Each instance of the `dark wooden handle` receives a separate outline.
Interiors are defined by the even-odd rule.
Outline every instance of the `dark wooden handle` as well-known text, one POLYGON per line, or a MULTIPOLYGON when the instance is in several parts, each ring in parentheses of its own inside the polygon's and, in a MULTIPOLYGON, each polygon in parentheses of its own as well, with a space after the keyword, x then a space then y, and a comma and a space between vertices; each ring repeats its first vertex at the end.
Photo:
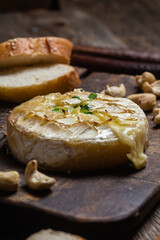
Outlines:
POLYGON ((125 60, 129 61, 144 62, 156 63, 160 63, 160 52, 145 52, 147 51, 140 52, 128 49, 120 49, 106 48, 90 46, 85 46, 75 45, 73 49, 73 53, 80 54, 88 55, 93 56, 105 57, 109 58, 125 60))
POLYGON ((79 53, 75 53, 73 52, 71 60, 71 64, 81 67, 83 67, 87 68, 91 70, 97 71, 101 71, 108 72, 117 73, 136 74, 140 74, 145 71, 149 71, 153 73, 158 77, 158 76, 160 72, 160 63, 139 62, 137 61, 129 61, 117 59, 109 58, 107 57, 95 56, 79 53))

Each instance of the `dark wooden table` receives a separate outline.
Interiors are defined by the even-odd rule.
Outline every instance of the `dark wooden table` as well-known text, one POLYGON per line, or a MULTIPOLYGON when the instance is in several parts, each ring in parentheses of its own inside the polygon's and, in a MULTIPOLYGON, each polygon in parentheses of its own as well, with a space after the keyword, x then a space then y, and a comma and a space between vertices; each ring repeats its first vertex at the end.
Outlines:
MULTIPOLYGON (((128 48, 140 51, 144 50, 151 51, 160 51, 160 46, 159 42, 160 36, 160 29, 159 25, 160 19, 160 4, 159 0, 149 1, 150 0, 134 1, 120 0, 114 1, 110 0, 104 1, 88 0, 84 1, 78 0, 61 0, 55 9, 41 9, 16 12, 0 12, 0 41, 4 41, 16 37, 31 37, 52 35, 69 38, 74 44, 78 44, 116 48, 128 48)), ((40 214, 35 212, 27 212, 27 210, 18 209, 19 211, 8 205, 1 205, 0 208, 3 223, 0 228, 0 239, 12 240, 25 239, 30 233, 40 229, 36 219, 41 218, 40 214)), ((119 239, 142 240, 151 240, 156 238, 160 233, 160 207, 158 203, 157 205, 153 210, 137 228, 128 235, 119 236, 119 239)), ((78 69, 80 75, 83 82, 92 73, 86 69, 78 69)))

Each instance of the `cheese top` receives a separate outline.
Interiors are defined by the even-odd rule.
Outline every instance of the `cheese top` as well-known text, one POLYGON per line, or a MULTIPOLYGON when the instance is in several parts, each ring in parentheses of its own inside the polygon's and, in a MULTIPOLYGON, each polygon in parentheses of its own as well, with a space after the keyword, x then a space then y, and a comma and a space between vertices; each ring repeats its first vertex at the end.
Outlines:
POLYGON ((77 89, 72 92, 69 92, 65 94, 55 93, 44 96, 38 96, 27 102, 23 103, 14 109, 12 113, 15 113, 14 122, 19 129, 27 131, 33 134, 38 134, 43 137, 48 138, 62 139, 65 141, 84 141, 82 140, 95 141, 117 140, 129 146, 130 152, 127 156, 133 163, 136 168, 139 169, 145 166, 147 156, 143 153, 148 133, 148 123, 145 115, 138 105, 134 103, 130 100, 125 98, 114 98, 110 96, 82 91, 81 89, 77 89))

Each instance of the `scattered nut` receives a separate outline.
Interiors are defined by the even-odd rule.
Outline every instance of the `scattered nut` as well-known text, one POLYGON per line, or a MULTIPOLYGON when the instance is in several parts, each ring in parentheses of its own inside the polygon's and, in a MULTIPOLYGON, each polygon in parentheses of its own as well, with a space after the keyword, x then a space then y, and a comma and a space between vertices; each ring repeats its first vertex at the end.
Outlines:
POLYGON ((37 161, 35 160, 31 160, 27 165, 25 171, 25 180, 28 187, 34 190, 44 190, 48 189, 53 185, 55 184, 56 180, 54 178, 46 176, 45 174, 41 173, 37 170, 37 161))
POLYGON ((156 79, 154 75, 152 73, 148 72, 145 72, 141 75, 137 75, 136 77, 136 81, 139 88, 141 88, 144 82, 148 82, 150 84, 156 81, 156 79))
POLYGON ((105 94, 105 90, 103 90, 99 93, 101 94, 105 94))
POLYGON ((153 92, 157 97, 160 97, 160 80, 157 80, 157 81, 151 84, 153 92))
POLYGON ((156 124, 160 124, 160 104, 158 104, 157 107, 156 106, 153 110, 154 121, 156 124))
POLYGON ((144 93, 153 93, 151 84, 147 83, 149 82, 144 82, 142 85, 142 89, 144 93))
POLYGON ((10 51, 9 56, 13 56, 14 55, 12 51, 11 53, 10 51))
POLYGON ((0 172, 0 189, 6 191, 17 191, 18 188, 20 175, 19 174, 17 171, 9 171, 7 172, 0 172))
POLYGON ((105 88, 104 92, 103 91, 100 93, 104 93, 104 94, 109 95, 115 97, 125 97, 126 93, 126 89, 124 85, 125 84, 121 84, 117 86, 112 86, 106 85, 106 90, 105 88))
POLYGON ((6 136, 7 136, 7 133, 6 132, 2 132, 3 135, 6 136))
POLYGON ((152 93, 156 95, 158 97, 160 97, 160 80, 155 81, 154 83, 150 84, 146 82, 142 85, 142 88, 143 92, 152 93))
POLYGON ((128 96, 127 98, 138 104, 142 109, 142 110, 147 111, 152 110, 153 108, 156 104, 156 96, 154 94, 150 93, 142 93, 138 94, 133 94, 128 96))

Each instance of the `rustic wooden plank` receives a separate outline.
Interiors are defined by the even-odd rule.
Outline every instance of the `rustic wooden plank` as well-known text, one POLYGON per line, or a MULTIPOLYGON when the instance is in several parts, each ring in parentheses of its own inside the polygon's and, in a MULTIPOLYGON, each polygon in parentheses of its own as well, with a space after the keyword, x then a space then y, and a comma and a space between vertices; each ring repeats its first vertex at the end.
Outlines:
POLYGON ((80 0, 76 1, 62 1, 64 8, 73 6, 83 10, 86 14, 89 13, 93 17, 99 21, 100 21, 102 25, 105 24, 105 27, 109 29, 117 38, 130 48, 140 50, 146 50, 151 51, 155 50, 155 51, 160 49, 159 44, 159 23, 160 17, 159 13, 160 9, 159 1, 155 0, 154 2, 147 0, 137 1, 139 0, 132 1, 129 5, 127 0, 113 1, 112 0, 106 1, 87 0, 87 1, 80 0))
POLYGON ((60 12, 40 10, 20 13, 15 12, 13 13, 0 14, 0 42, 10 38, 22 36, 37 36, 56 35, 66 37, 73 41, 75 43, 89 45, 115 47, 128 47, 139 50, 159 50, 159 12, 160 8, 158 0, 154 0, 154 4, 148 0, 139 1, 137 0, 128 5, 127 0, 115 1, 95 1, 91 0, 85 1, 69 1, 61 1, 60 5, 62 8, 60 12))
MULTIPOLYGON (((160 8, 158 0, 152 1, 136 1, 128 3, 129 2, 123 0, 119 1, 107 1, 107 6, 105 2, 95 1, 91 4, 90 0, 82 1, 78 0, 73 3, 70 9, 70 0, 65 2, 69 9, 64 15, 56 12, 40 11, 34 11, 27 13, 12 13, 0 14, 0 42, 12 37, 25 36, 55 35, 67 37, 76 43, 84 44, 87 45, 119 47, 128 47, 139 50, 159 50, 159 8, 160 8), (70 20, 74 8, 79 9, 74 16, 78 15, 78 20, 73 24, 74 19, 70 20), (87 26, 91 29, 87 30, 83 30, 83 26, 85 26, 85 21, 87 21, 87 26), (109 34, 103 31, 106 25, 109 30, 109 34), (110 39, 111 34, 115 40, 113 43, 110 39), (92 29, 98 17, 98 21, 95 25, 95 31, 92 29), (97 29, 102 23, 102 27, 97 32, 97 29), (82 24, 77 29, 77 26, 78 24, 82 24)), ((160 234, 159 230, 160 212, 160 205, 156 209, 136 232, 131 239, 140 240, 144 239, 151 240, 156 236, 160 234)), ((147 165, 147 169, 136 174, 136 180, 139 176, 139 182, 144 177, 153 183, 155 173, 155 178, 159 179, 159 167, 151 169, 153 166, 151 160, 147 165)), ((17 225, 15 223, 15 233, 13 238, 12 235, 12 231, 10 239, 22 239, 22 237, 16 236, 16 231, 20 231, 18 227, 16 230, 17 225)), ((9 111, 12 107, 7 106, 8 110, 4 109, 5 115, 3 119, 3 123, 6 129, 5 121, 9 111)), ((37 227, 25 224, 28 226, 34 231, 37 227)), ((99 90, 105 85, 104 81, 101 87, 94 87, 99 90)), ((151 126, 153 128, 153 123, 150 115, 149 115, 151 126)), ((155 146, 154 145, 154 140, 149 151, 155 146)), ((6 139, 1 133, 0 138, 6 139)), ((158 165, 158 159, 153 163, 158 165)), ((24 169, 20 164, 19 170, 24 169)), ((21 221, 19 221, 19 225, 22 229, 21 221)), ((123 240, 125 239, 129 240, 129 237, 124 237, 123 240)), ((16 218, 10 223, 16 222, 16 218)), ((16 166, 12 166, 13 169, 18 167, 16 166)), ((44 223, 40 226, 44 228, 44 223)), ((157 129, 155 128, 155 131, 157 135, 157 129)), ((64 12, 66 8, 64 4, 64 12)), ((90 82, 90 86, 92 86, 92 82, 90 82)), ((120 235, 117 239, 121 239, 120 235)), ((160 143, 157 140, 157 145, 160 143)), ((7 227, 6 232, 9 232, 7 227)), ((26 228, 23 228, 24 233, 26 228)), ((21 216, 25 216, 22 213, 21 216)), ((6 226, 8 223, 6 220, 6 226)), ((133 173, 132 176, 134 178, 133 173)))
POLYGON ((148 240, 155 239, 153 240, 158 240, 157 238, 160 234, 159 221, 160 223, 160 206, 159 204, 153 212, 152 210, 152 214, 148 215, 146 219, 142 223, 141 225, 133 235, 131 239, 132 240, 139 240, 143 239, 148 240))
POLYGON ((20 37, 34 37, 55 35, 56 36, 65 37, 77 44, 96 45, 103 46, 118 47, 125 47, 122 41, 115 37, 113 33, 101 22, 88 14, 77 8, 72 8, 68 6, 66 9, 60 11, 36 10, 31 11, 27 12, 11 12, 4 14, 0 13, 0 40, 1 42, 11 38, 20 37))
POLYGON ((87 73, 88 70, 85 68, 75 67, 75 68, 77 72, 80 77, 87 73))
MULTIPOLYGON (((12 156, 7 154, 6 141, 6 136, 1 140, 0 163, 0 170, 7 170, 14 169, 19 171, 21 175, 21 186, 18 192, 13 194, 0 194, 0 202, 12 205, 18 209, 27 209, 33 212, 37 210, 46 217, 36 220, 39 227, 43 227, 45 218, 46 227, 60 228, 62 230, 66 230, 66 225, 68 231, 79 234, 86 237, 90 240, 99 238, 104 239, 108 236, 113 240, 115 232, 122 235, 126 232, 126 223, 127 225, 127 230, 137 225, 146 215, 152 208, 159 199, 159 184, 158 177, 160 164, 158 160, 159 150, 158 144, 154 144, 159 140, 160 129, 153 129, 151 114, 147 114, 150 122, 150 133, 151 141, 149 149, 147 151, 149 157, 146 168, 140 171, 132 171, 126 166, 121 167, 111 171, 105 171, 100 173, 68 174, 48 173, 56 178, 57 182, 49 192, 39 194, 26 188, 24 180, 24 165, 14 160, 12 156), (95 230, 93 235, 93 229, 95 230)), ((103 89, 106 83, 113 84, 125 83, 127 90, 127 94, 135 93, 137 89, 135 82, 135 77, 125 75, 121 75, 102 73, 94 73, 82 80, 82 87, 86 90, 99 92, 103 89)), ((1 118, 6 129, 6 120, 10 110, 12 109, 13 105, 1 102, 0 106, 1 112, 1 118)))
POLYGON ((134 93, 132 92, 136 93, 138 91, 137 87, 135 83, 135 76, 131 76, 123 74, 120 75, 116 74, 103 73, 97 72, 93 72, 86 78, 82 81, 82 83, 81 87, 87 90, 93 91, 95 92, 99 92, 105 89, 106 84, 112 85, 112 86, 117 84, 124 83, 126 87, 127 91, 127 95, 134 93))
POLYGON ((1 0, 0 9, 0 11, 6 11, 21 10, 25 10, 37 8, 49 8, 51 5, 51 0, 44 0, 46 1, 40 0, 22 0, 24 1, 19 0, 15 0, 14 2, 11 0, 1 0))
POLYGON ((159 41, 159 36, 160 32, 159 25, 160 17, 159 13, 160 9, 160 5, 158 0, 155 0, 154 2, 147 0, 137 1, 139 0, 132 1, 128 4, 128 0, 124 0, 112 1, 113 0, 103 1, 89 0, 85 1, 81 0, 75 1, 62 1, 64 9, 68 7, 69 8, 74 5, 79 9, 83 10, 87 14, 89 14, 103 24, 105 24, 105 27, 109 29, 117 38, 130 48, 138 50, 146 50, 151 51, 155 50, 160 50, 159 41))

